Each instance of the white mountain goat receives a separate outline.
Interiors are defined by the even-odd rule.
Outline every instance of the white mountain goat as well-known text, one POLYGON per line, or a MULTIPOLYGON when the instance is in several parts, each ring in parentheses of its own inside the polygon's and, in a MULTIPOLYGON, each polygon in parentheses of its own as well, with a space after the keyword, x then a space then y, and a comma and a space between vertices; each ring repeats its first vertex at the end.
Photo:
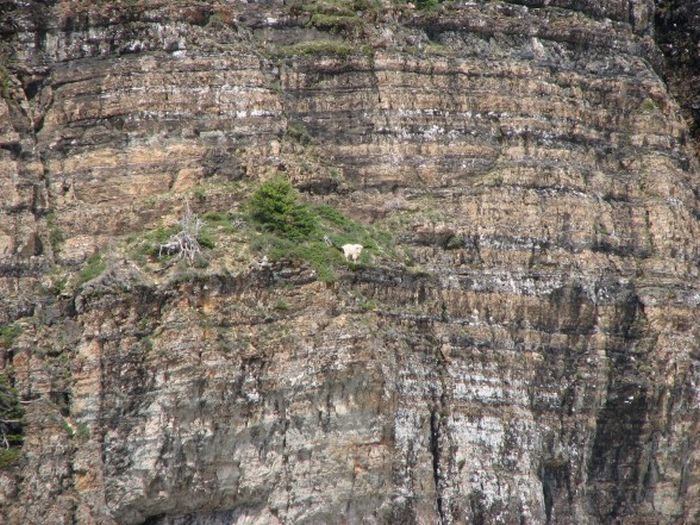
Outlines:
POLYGON ((359 244, 343 244, 341 248, 347 261, 349 259, 356 263, 360 256, 363 249, 363 245, 359 244))
POLYGON ((353 262, 357 262, 360 256, 363 249, 363 245, 359 244, 344 244, 339 247, 333 242, 328 235, 324 235, 324 241, 327 245, 332 247, 342 252, 346 260, 350 260, 353 262))

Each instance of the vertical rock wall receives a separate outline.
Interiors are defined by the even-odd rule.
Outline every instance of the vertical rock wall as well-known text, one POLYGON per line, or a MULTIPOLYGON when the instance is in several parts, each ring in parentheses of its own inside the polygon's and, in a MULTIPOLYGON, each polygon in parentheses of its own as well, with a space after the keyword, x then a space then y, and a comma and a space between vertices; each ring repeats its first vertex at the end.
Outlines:
POLYGON ((540 2, 459 4, 433 13, 389 6, 361 12, 351 29, 330 30, 303 10, 278 2, 224 3, 4 3, 2 25, 7 81, 0 107, 2 322, 16 321, 22 333, 2 345, 3 363, 25 405, 25 439, 20 461, 0 471, 0 520, 9 523, 577 523, 693 523, 700 514, 698 322, 698 169, 684 112, 659 76, 664 62, 653 38, 654 6, 649 2, 540 2), (408 260, 356 267, 331 284, 321 283, 308 267, 292 262, 258 266, 245 246, 235 245, 239 259, 181 278, 150 272, 119 250, 126 236, 177 220, 186 195, 197 211, 240 209, 252 184, 278 170, 288 174, 309 200, 331 204, 359 220, 390 230, 408 260), (61 290, 56 279, 95 253, 111 254, 107 271, 87 283, 61 290), (300 52, 308 41, 323 43, 325 52, 300 52))

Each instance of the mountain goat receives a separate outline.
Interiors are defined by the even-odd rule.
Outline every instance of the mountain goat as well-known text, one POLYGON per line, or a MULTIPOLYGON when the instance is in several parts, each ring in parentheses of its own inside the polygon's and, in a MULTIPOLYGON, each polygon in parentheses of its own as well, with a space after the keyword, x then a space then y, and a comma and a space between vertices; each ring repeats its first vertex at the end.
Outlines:
POLYGON ((357 262, 360 256, 363 249, 363 245, 359 244, 344 244, 339 247, 334 242, 328 235, 325 235, 323 240, 327 245, 332 247, 342 252, 346 260, 350 260, 353 262, 357 262))
POLYGON ((363 249, 363 245, 359 244, 343 244, 341 248, 346 259, 347 260, 351 260, 356 263, 360 256, 363 249))

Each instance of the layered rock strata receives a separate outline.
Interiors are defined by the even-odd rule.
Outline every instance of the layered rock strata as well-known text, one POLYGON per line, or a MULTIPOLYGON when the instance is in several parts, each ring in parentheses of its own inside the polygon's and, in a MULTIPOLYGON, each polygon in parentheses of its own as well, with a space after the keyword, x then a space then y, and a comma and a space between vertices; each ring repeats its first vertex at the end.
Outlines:
POLYGON ((224 3, 4 3, 5 80, 0 109, 0 250, 3 323, 16 321, 23 331, 3 351, 3 362, 25 404, 24 441, 20 462, 0 471, 0 520, 9 523, 691 523, 700 519, 700 385, 698 167, 681 109, 661 79, 664 60, 653 38, 654 5, 650 2, 465 3, 429 13, 393 8, 361 12, 351 35, 311 27, 309 15, 278 2, 224 3), (391 230, 410 261, 360 266, 326 285, 304 264, 256 265, 242 245, 240 261, 172 279, 153 274, 118 251, 124 236, 177 220, 187 195, 197 211, 240 209, 249 185, 276 171, 286 172, 311 201, 330 203, 357 219, 391 230), (51 291, 52 275, 78 265, 96 251, 110 258, 107 272, 72 291, 51 291), (325 52, 300 52, 308 41, 323 43, 325 52))

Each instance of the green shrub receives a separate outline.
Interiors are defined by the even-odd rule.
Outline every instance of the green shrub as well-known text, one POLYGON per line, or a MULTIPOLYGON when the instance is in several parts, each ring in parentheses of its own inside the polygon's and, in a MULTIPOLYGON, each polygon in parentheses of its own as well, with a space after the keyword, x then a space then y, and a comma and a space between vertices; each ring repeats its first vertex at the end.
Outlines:
POLYGON ((4 469, 8 468, 17 463, 19 459, 21 453, 20 448, 16 447, 12 447, 8 448, 0 448, 0 469, 4 469))
POLYGON ((104 272, 106 265, 101 255, 95 254, 87 259, 86 265, 79 274, 78 279, 78 285, 80 285, 95 278, 104 272))
POLYGON ((0 64, 0 96, 5 99, 9 99, 10 93, 10 74, 6 67, 0 64))
POLYGON ((463 236, 457 235, 450 235, 448 239, 444 242, 444 248, 447 250, 454 250, 461 249, 465 247, 465 241, 463 236))
POLYGON ((298 201, 298 193, 293 187, 289 180, 280 176, 278 176, 260 185, 251 198, 249 204, 249 210, 251 219, 260 226, 263 230, 279 234, 291 240, 298 240, 307 239, 317 231, 318 226, 317 221, 307 206, 298 201))
POLYGON ((21 327, 15 324, 11 324, 0 327, 0 347, 7 348, 11 347, 15 339, 20 335, 22 331, 21 327))
POLYGON ((61 418, 60 422, 63 429, 69 438, 73 438, 75 434, 75 430, 73 426, 64 418, 61 418))
POLYGON ((436 8, 440 4, 444 2, 444 0, 415 0, 413 2, 417 9, 422 10, 428 10, 436 8))
POLYGON ((281 46, 275 49, 274 54, 280 58, 296 56, 331 55, 335 55, 345 57, 358 53, 358 49, 354 46, 341 41, 331 40, 312 40, 298 43, 286 46, 281 46))
POLYGON ((371 311, 375 311, 378 307, 378 305, 376 301, 372 300, 364 300, 359 305, 362 310, 369 312, 371 311))
POLYGON ((280 311, 288 311, 290 307, 288 303, 284 300, 283 299, 279 299, 274 305, 274 309, 280 311))
POLYGON ((359 25, 361 21, 356 15, 340 15, 320 13, 314 13, 310 20, 310 24, 315 27, 322 30, 349 30, 359 25))
POLYGON ((348 218, 331 206, 301 203, 297 192, 286 178, 277 177, 260 185, 251 198, 248 207, 249 218, 261 233, 251 239, 251 250, 266 254, 272 261, 287 260, 298 260, 306 262, 314 269, 319 280, 326 282, 336 281, 338 269, 356 267, 355 263, 345 260, 340 248, 344 244, 362 244, 363 248, 359 263, 367 264, 376 256, 386 259, 395 259, 392 235, 348 218), (335 246, 329 246, 324 239, 325 235, 331 239, 335 246))
POLYGON ((19 448, 23 442, 22 429, 22 423, 23 411, 19 402, 17 392, 11 384, 10 380, 5 374, 0 374, 0 468, 9 466, 16 462, 19 457, 19 448))
POLYGON ((55 296, 59 296, 65 291, 68 280, 67 275, 61 274, 56 274, 52 276, 50 289, 48 290, 50 294, 55 296))
POLYGON ((205 188, 200 185, 200 186, 195 187, 193 190, 193 195, 196 199, 201 201, 206 199, 206 194, 206 188, 205 188))
POLYGON ((197 239, 201 247, 211 249, 215 248, 215 242, 212 233, 208 229, 204 228, 198 233, 197 239))
POLYGON ((168 227, 158 226, 158 227, 144 233, 130 241, 131 246, 129 250, 130 255, 134 260, 140 264, 145 264, 149 258, 158 256, 159 246, 167 241, 177 230, 175 226, 168 227))
POLYGON ((651 99, 649 98, 645 98, 641 104, 640 107, 641 112, 646 113, 650 113, 656 111, 658 108, 657 104, 651 99))
POLYGON ((215 211, 211 211, 203 214, 203 218, 208 224, 213 225, 226 224, 230 222, 227 214, 221 212, 215 211))
POLYGON ((61 243, 64 243, 65 237, 62 231, 56 222, 55 214, 52 212, 46 215, 47 222, 47 226, 49 241, 53 251, 56 252, 59 250, 61 243))
POLYGON ((82 423, 78 423, 76 433, 78 438, 82 441, 86 441, 90 438, 91 434, 89 426, 85 423, 81 422, 82 423))

